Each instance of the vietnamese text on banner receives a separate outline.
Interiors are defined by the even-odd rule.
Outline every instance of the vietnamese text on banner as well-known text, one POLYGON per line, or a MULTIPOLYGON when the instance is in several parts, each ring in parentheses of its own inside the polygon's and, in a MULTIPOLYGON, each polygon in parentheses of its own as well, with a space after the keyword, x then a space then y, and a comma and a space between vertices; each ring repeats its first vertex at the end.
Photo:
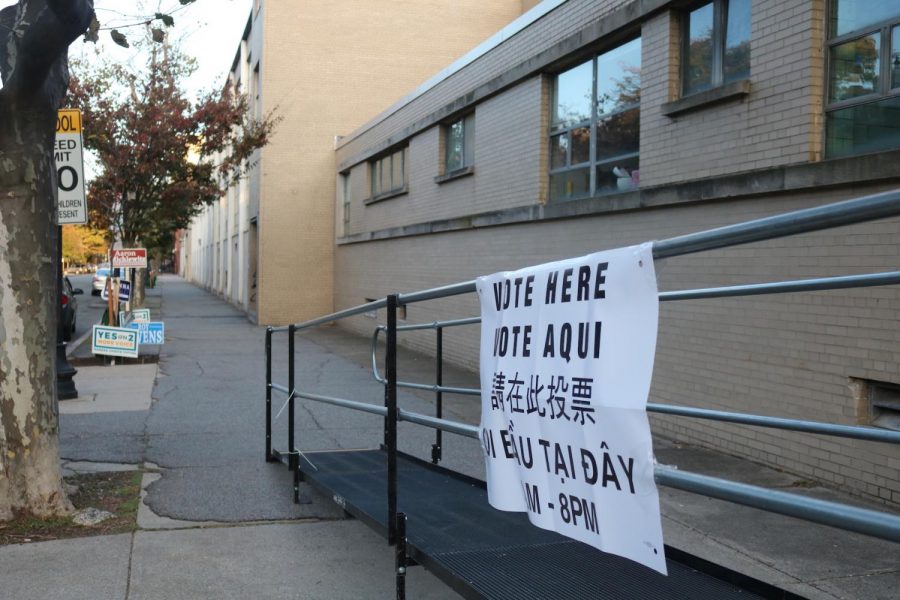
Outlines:
POLYGON ((665 574, 666 569, 650 431, 646 411, 656 345, 658 318, 658 296, 651 243, 479 278, 477 283, 482 315, 481 345, 482 437, 490 504, 500 510, 527 511, 531 523, 643 564, 665 574))

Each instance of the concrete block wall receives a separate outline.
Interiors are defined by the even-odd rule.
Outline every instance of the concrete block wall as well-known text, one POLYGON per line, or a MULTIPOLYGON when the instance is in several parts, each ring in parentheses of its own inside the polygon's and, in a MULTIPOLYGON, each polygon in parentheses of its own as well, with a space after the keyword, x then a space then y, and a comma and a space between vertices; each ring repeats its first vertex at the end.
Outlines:
MULTIPOLYGON (((409 193, 366 205, 365 200, 370 194, 368 161, 356 165, 351 171, 352 185, 351 234, 450 218, 538 203, 540 199, 543 148, 547 145, 545 130, 542 126, 542 78, 535 77, 478 105, 475 114, 475 142, 474 163, 475 175, 440 183, 433 181, 441 172, 444 158, 441 125, 434 126, 409 140, 409 193)), ((343 200, 337 194, 338 205, 343 200)))
POLYGON ((708 106, 671 118, 662 114, 662 104, 679 98, 679 45, 680 16, 678 12, 667 11, 652 18, 643 26, 643 64, 641 118, 641 184, 648 187, 738 172, 817 160, 821 157, 821 123, 824 75, 823 42, 824 2, 804 0, 752 2, 750 94, 745 98, 708 106))
POLYGON ((597 19, 634 2, 634 0, 568 0, 539 19, 536 23, 507 39, 501 45, 463 69, 438 84, 414 101, 399 107, 393 107, 389 114, 369 123, 355 131, 339 144, 338 161, 342 162, 396 136, 398 131, 459 99, 478 86, 484 84, 515 66, 525 62, 532 56, 553 46, 597 19))
MULTIPOLYGON (((630 27, 631 34, 642 36, 641 186, 651 188, 704 178, 815 161, 821 158, 824 69, 823 49, 824 3, 820 0, 765 0, 752 3, 751 91, 747 97, 703 106, 675 117, 663 116, 663 105, 680 98, 680 34, 682 13, 665 5, 630 27)), ((549 103, 540 99, 538 74, 476 105, 476 173, 473 181, 449 183, 459 194, 439 189, 428 181, 437 171, 441 151, 436 124, 407 138, 407 129, 499 75, 604 18, 624 20, 623 11, 638 6, 625 2, 588 2, 569 0, 468 66, 380 120, 366 125, 339 144, 336 154, 338 165, 352 165, 354 172, 368 169, 367 156, 387 143, 409 143, 411 170, 409 195, 367 207, 359 203, 353 234, 441 219, 464 218, 475 213, 544 201, 547 192, 546 162, 535 170, 534 160, 542 160, 548 143, 546 122, 549 103), (498 155, 510 165, 498 178, 482 166, 485 158, 498 155), (516 186, 507 193, 488 187, 501 181, 506 185, 515 178, 516 186), (495 118, 505 129, 488 125, 495 118), (511 129, 505 125, 514 118, 519 120, 511 129)), ((620 43, 601 40, 572 50, 576 54, 600 50, 620 43)))
MULTIPOLYGON (((856 378, 900 384, 896 366, 900 360, 900 325, 895 316, 900 294, 896 286, 761 297, 663 303, 651 401, 847 424, 863 423, 851 383, 856 378)), ((476 276, 649 240, 659 239, 880 191, 886 187, 872 185, 669 207, 555 221, 512 225, 338 246, 336 304, 340 309, 396 291, 410 291, 469 280, 476 276)), ((900 250, 900 220, 894 219, 660 261, 656 264, 660 291, 893 270, 900 250)), ((670 417, 652 416, 654 433, 681 441, 712 447, 774 465, 803 478, 814 478, 884 502, 900 504, 900 472, 896 468, 896 448, 887 445, 670 417)), ((478 315, 477 299, 471 294, 407 307, 407 322, 421 322, 478 315)), ((445 360, 472 369, 478 369, 478 326, 467 326, 445 332, 445 360)), ((433 353, 433 332, 402 334, 401 343, 433 353)), ((369 335, 377 320, 358 316, 341 325, 369 335)))

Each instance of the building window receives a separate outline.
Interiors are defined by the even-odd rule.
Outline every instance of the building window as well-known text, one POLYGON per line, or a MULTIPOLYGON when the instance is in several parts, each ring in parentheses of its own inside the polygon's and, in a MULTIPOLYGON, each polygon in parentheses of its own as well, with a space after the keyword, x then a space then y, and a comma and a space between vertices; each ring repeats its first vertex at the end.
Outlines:
POLYGON ((558 75, 554 80, 550 141, 550 200, 561 200, 634 189, 639 183, 639 158, 641 42, 639 38, 599 55, 558 75))
POLYGON ((407 164, 408 146, 394 151, 389 154, 370 162, 371 199, 397 194, 406 191, 408 179, 408 169, 407 164))
POLYGON ((451 174, 455 171, 470 167, 474 164, 474 148, 475 114, 471 113, 453 122, 445 127, 445 155, 444 170, 445 174, 451 174))
POLYGON ((686 15, 683 28, 683 95, 688 95, 717 87, 734 81, 749 78, 750 68, 751 0, 715 0, 692 10, 686 15))
POLYGON ((340 173, 340 179, 342 206, 342 214, 343 230, 345 235, 348 233, 350 220, 350 196, 351 192, 350 183, 350 173, 340 173))
POLYGON ((900 147, 900 4, 895 0, 832 0, 828 47, 829 69, 826 112, 826 156, 833 157, 879 151, 900 147))

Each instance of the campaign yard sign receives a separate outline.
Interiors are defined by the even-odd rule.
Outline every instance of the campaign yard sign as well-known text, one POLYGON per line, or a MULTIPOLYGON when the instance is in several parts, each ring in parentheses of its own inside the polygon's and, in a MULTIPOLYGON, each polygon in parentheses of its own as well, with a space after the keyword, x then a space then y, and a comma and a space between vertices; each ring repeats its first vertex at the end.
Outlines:
POLYGON ((139 345, 138 333, 132 329, 94 325, 92 332, 92 354, 97 355, 120 356, 138 358, 139 345))
POLYGON ((118 300, 122 302, 126 302, 130 300, 131 292, 131 283, 126 280, 120 280, 118 290, 118 300))
POLYGON ((132 322, 137 323, 143 323, 150 322, 151 319, 150 314, 150 309, 144 308, 133 310, 131 314, 132 318, 132 322))
POLYGON ((157 345, 164 344, 165 340, 165 331, 164 322, 142 322, 132 321, 126 326, 130 329, 137 331, 139 335, 139 343, 142 345, 148 344, 157 345))
POLYGON ((147 252, 145 248, 130 248, 128 249, 113 249, 111 252, 111 266, 114 268, 147 268, 147 252))
POLYGON ((479 278, 476 283, 482 310, 481 353, 482 418, 480 428, 485 459, 489 502, 499 510, 527 512, 530 523, 638 562, 666 575, 658 495, 654 480, 654 461, 646 405, 654 361, 658 320, 658 296, 651 243, 479 278))

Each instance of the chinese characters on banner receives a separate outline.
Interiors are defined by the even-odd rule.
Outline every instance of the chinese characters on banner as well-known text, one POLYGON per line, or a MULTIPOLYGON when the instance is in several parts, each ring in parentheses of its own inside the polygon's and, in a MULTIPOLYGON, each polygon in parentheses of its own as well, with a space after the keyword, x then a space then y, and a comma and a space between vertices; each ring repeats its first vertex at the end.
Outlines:
POLYGON ((481 345, 482 445, 485 455, 489 501, 497 510, 527 511, 531 523, 643 564, 665 574, 666 569, 650 431, 645 409, 652 375, 658 325, 658 296, 651 244, 644 244, 477 279, 482 315, 481 345))

